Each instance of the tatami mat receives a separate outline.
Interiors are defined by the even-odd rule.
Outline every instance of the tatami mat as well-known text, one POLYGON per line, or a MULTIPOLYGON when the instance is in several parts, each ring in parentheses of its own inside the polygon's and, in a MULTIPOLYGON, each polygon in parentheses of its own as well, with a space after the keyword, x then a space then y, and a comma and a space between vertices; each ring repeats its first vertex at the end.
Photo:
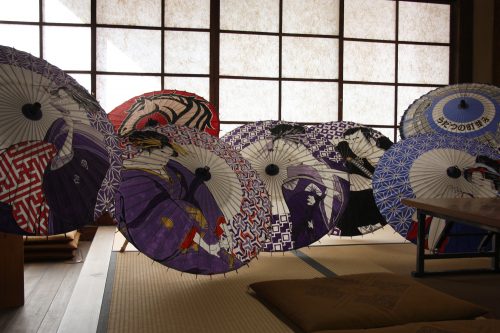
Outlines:
POLYGON ((274 279, 313 278, 323 275, 292 253, 274 254, 263 253, 248 266, 227 274, 214 276, 197 276, 168 269, 161 265, 136 252, 117 253, 115 277, 108 321, 108 332, 243 332, 280 333, 293 331, 251 295, 247 291, 247 286, 253 282, 274 279))

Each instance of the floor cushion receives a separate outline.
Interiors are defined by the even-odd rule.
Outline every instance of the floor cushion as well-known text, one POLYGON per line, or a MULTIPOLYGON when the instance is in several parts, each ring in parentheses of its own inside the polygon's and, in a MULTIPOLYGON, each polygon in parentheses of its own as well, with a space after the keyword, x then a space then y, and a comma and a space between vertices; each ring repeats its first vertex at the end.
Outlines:
POLYGON ((249 287, 262 302, 277 310, 293 323, 305 331, 310 332, 331 329, 351 329, 372 328, 399 325, 414 322, 455 320, 462 319, 473 319, 486 313, 487 309, 436 290, 417 282, 409 276, 404 276, 388 273, 364 273, 326 278, 274 280, 252 283, 249 287))

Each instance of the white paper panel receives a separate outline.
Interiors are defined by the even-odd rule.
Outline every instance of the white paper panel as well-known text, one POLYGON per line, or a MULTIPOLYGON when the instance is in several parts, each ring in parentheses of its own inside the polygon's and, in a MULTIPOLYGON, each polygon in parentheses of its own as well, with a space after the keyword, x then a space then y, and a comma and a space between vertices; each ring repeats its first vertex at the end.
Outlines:
POLYGON ((70 23, 78 23, 89 24, 91 21, 91 11, 90 0, 44 0, 43 5, 44 21, 47 22, 70 23))
POLYGON ((167 73, 198 74, 209 74, 209 32, 171 31, 165 31, 165 68, 167 73))
POLYGON ((274 120, 278 119, 278 82, 274 81, 254 80, 243 80, 221 79, 220 84, 219 111, 219 116, 221 121, 252 121, 272 119, 274 120))
POLYGON ((164 78, 164 85, 165 89, 170 89, 181 90, 189 92, 194 93, 208 100, 210 99, 209 90, 209 79, 201 77, 168 77, 168 76, 164 78))
POLYGON ((399 4, 399 40, 406 41, 431 42, 449 43, 450 39, 450 5, 444 4, 421 3, 401 1, 399 4))
POLYGON ((0 20, 11 21, 18 21, 39 22, 39 0, 18 0, 12 1, 6 0, 2 0, 0 3, 0 20))
POLYGON ((279 0, 247 0, 243 1, 239 0, 221 0, 220 5, 220 29, 225 30, 254 31, 267 32, 279 32, 279 0))
POLYGON ((395 76, 395 45, 388 43, 356 42, 350 41, 344 41, 344 79, 352 81, 390 82, 394 82, 395 76))
POLYGON ((96 85, 97 99, 103 108, 107 113, 111 112, 114 108, 133 97, 147 92, 161 90, 161 77, 139 76, 134 76, 102 75, 97 75, 96 85))
POLYGON ((284 81, 282 84, 282 119, 287 121, 308 122, 326 122, 338 120, 338 84, 327 82, 311 82, 289 81, 284 81))
POLYGON ((363 85, 345 84, 343 87, 343 120, 356 122, 361 124, 382 125, 392 125, 394 122, 394 100, 395 88, 390 86, 368 85, 363 85))
POLYGON ((393 142, 394 142, 394 133, 399 130, 391 128, 386 128, 376 127, 374 126, 373 128, 381 133, 388 138, 393 142))
POLYGON ((136 25, 137 26, 161 26, 161 0, 129 0, 125 1, 121 0, 96 0, 97 13, 96 19, 98 24, 136 25))
POLYGON ((283 37, 282 42, 282 76, 286 78, 305 78, 328 79, 338 79, 338 39, 326 38, 294 37, 283 37))
POLYGON ((243 125, 243 123, 235 124, 227 124, 221 123, 220 126, 220 130, 219 137, 221 137, 223 136, 234 129, 242 125, 243 125))
POLYGON ((89 74, 73 74, 73 73, 69 75, 72 77, 82 86, 89 92, 91 91, 91 75, 89 74))
POLYGON ((399 44, 398 71, 398 81, 402 83, 440 84, 448 84, 449 80, 449 47, 445 46, 410 45, 399 44))
POLYGON ((170 27, 193 28, 202 28, 206 29, 210 28, 210 0, 165 0, 165 26, 170 27))
POLYGON ((220 39, 220 75, 250 76, 273 77, 278 77, 279 51, 278 37, 274 36, 251 35, 241 34, 221 34, 220 39))
POLYGON ((55 65, 64 70, 91 70, 91 54, 90 50, 91 42, 91 30, 87 27, 63 27, 45 26, 43 35, 44 41, 44 58, 50 63, 55 65))
POLYGON ((323 34, 334 35, 338 35, 339 31, 339 0, 285 0, 283 3, 283 33, 323 34))
POLYGON ((160 31, 132 29, 123 29, 97 28, 97 62, 96 66, 98 71, 114 71, 137 72, 161 72, 161 35, 160 31))
POLYGON ((0 45, 12 47, 18 50, 24 51, 29 53, 37 57, 41 56, 40 55, 39 48, 39 30, 38 26, 22 25, 4 24, 0 24, 0 45))
POLYGON ((380 0, 349 0, 344 2, 344 36, 348 38, 378 39, 385 40, 395 40, 396 1, 380 0))
POLYGON ((399 86, 398 89, 398 106, 397 110, 398 114, 398 120, 399 122, 405 111, 414 101, 430 91, 438 87, 417 87, 399 86))

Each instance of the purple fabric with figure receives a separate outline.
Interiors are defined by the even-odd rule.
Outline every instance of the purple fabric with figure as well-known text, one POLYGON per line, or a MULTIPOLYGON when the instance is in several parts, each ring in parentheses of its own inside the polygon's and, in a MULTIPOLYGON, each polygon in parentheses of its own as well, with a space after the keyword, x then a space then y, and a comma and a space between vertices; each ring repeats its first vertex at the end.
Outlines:
POLYGON ((90 93, 62 70, 28 53, 0 45, 0 86, 11 87, 2 90, 0 98, 4 103, 0 110, 0 180, 0 230, 31 235, 46 235, 71 231, 92 222, 105 213, 114 214, 114 196, 120 180, 121 164, 119 142, 105 112, 90 93), (12 226, 13 221, 19 229, 12 226))
POLYGON ((221 139, 240 151, 243 156, 248 159, 266 185, 267 189, 271 195, 273 220, 271 231, 271 239, 267 242, 265 250, 270 252, 291 250, 310 245, 334 229, 338 219, 345 208, 349 191, 348 175, 342 163, 332 163, 316 153, 326 144, 326 140, 321 141, 321 133, 314 137, 308 134, 305 127, 297 123, 269 120, 247 124, 237 128, 224 135, 221 139))
POLYGON ((124 164, 123 179, 116 196, 117 216, 120 229, 127 239, 146 255, 168 267, 188 273, 210 275, 236 270, 257 256, 267 239, 270 222, 270 202, 264 186, 248 162, 228 146, 213 136, 190 128, 167 124, 162 126, 148 127, 124 138, 124 164))

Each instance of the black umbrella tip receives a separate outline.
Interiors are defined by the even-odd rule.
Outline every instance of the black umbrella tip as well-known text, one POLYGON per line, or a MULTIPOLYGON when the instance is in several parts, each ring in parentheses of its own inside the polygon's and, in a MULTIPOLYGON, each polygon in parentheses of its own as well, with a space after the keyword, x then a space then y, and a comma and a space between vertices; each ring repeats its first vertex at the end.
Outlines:
POLYGON ((278 174, 279 172, 279 167, 275 164, 270 164, 266 166, 265 171, 267 175, 273 176, 278 174))
POLYGON ((460 169, 456 166, 452 166, 447 168, 447 175, 452 178, 456 179, 460 177, 462 173, 460 169))
POLYGON ((204 181, 207 181, 211 179, 211 177, 210 168, 207 166, 203 167, 200 167, 195 170, 195 176, 200 179, 204 181))
POLYGON ((22 106, 22 112, 25 117, 31 120, 40 120, 42 117, 41 105, 38 101, 34 103, 27 103, 22 106))
POLYGON ((467 102, 463 99, 462 98, 459 104, 459 108, 462 109, 467 109, 469 105, 468 106, 467 102))

